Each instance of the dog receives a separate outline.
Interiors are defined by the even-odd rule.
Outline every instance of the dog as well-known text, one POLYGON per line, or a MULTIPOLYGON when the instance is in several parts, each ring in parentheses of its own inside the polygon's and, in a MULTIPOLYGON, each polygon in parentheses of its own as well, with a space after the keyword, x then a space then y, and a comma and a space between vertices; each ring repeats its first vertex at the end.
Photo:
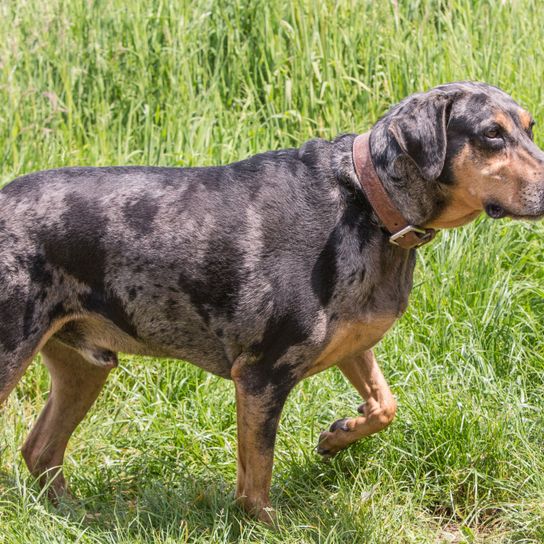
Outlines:
POLYGON ((301 380, 336 364, 364 399, 359 416, 339 420, 320 436, 318 451, 327 457, 390 424, 397 405, 371 350, 407 307, 417 247, 433 238, 434 230, 462 226, 485 211, 490 217, 539 218, 544 215, 544 153, 532 142, 533 117, 501 89, 482 83, 464 82, 448 84, 411 96, 394 106, 363 136, 347 134, 330 141, 315 138, 298 148, 266 152, 226 166, 194 168, 131 167, 64 168, 28 174, 13 181, 0 190, 0 403, 4 401, 38 351, 51 376, 51 395, 21 451, 29 470, 57 498, 68 492, 61 465, 69 438, 96 399, 121 352, 190 361, 208 371, 235 382, 238 427, 238 466, 236 496, 243 507, 267 523, 275 516, 269 500, 275 439, 281 411, 289 392, 301 380))

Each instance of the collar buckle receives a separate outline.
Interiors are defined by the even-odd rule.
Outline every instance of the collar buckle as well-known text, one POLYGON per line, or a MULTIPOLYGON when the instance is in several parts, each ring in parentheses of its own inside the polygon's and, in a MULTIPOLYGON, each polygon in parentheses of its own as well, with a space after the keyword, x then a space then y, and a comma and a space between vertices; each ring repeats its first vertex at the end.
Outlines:
POLYGON ((390 243, 394 245, 406 248, 418 248, 432 241, 436 234, 435 229, 428 229, 410 225, 391 235, 389 239, 390 243), (408 238, 415 240, 412 242, 404 238, 410 234, 414 234, 408 238))

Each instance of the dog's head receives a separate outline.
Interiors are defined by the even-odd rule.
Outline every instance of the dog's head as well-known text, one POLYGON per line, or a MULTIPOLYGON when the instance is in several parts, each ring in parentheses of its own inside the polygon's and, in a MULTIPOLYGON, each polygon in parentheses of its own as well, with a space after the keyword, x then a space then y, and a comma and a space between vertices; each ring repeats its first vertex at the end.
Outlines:
MULTIPOLYGON (((393 108, 376 126, 381 128, 381 143, 387 142, 387 152, 382 144, 381 160, 389 163, 387 174, 391 178, 411 178, 425 210, 419 214, 426 226, 437 228, 455 227, 467 223, 485 210, 490 217, 538 218, 544 216, 544 154, 533 142, 532 129, 534 122, 531 116, 508 95, 496 87, 484 84, 467 82, 444 85, 427 92, 411 96, 393 108)), ((380 137, 374 139, 378 151, 377 166, 380 162, 380 137)))

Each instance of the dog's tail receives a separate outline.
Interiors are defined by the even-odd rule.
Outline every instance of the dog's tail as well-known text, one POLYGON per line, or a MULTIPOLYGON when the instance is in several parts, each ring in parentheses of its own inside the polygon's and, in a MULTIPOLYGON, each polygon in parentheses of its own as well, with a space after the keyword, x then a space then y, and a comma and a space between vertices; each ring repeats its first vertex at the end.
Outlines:
POLYGON ((0 355, 0 406, 5 401, 24 373, 24 372, 30 361, 27 363, 23 362, 20 364, 10 362, 10 359, 5 357, 4 355, 0 355))
POLYGON ((0 320, 0 406, 6 400, 11 392, 20 380, 37 352, 37 347, 25 342, 12 351, 6 351, 5 345, 10 339, 6 342, 6 337, 5 330, 2 329, 2 323, 0 320))
MULTIPOLYGON (((22 293, 26 292, 21 286, 7 285, 0 285, 0 404, 2 404, 19 381, 36 353, 44 336, 44 332, 32 318, 34 303, 26 301, 22 293)), ((9 277, 9 275, 4 276, 0 269, 0 278, 9 277)))
POLYGON ((14 380, 11 372, 9 372, 7 368, 2 368, 2 362, 0 362, 0 407, 9 395, 18 380, 14 380))

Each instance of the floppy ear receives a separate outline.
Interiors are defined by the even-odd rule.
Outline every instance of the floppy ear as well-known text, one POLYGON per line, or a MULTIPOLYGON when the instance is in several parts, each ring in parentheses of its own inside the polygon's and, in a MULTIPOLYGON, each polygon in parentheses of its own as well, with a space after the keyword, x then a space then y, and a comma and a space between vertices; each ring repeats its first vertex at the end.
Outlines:
POLYGON ((408 155, 419 169, 423 178, 429 181, 438 178, 444 166, 446 154, 447 141, 446 128, 448 114, 453 98, 444 94, 435 94, 415 98, 406 104, 394 117, 388 129, 394 137, 404 154, 408 155))

